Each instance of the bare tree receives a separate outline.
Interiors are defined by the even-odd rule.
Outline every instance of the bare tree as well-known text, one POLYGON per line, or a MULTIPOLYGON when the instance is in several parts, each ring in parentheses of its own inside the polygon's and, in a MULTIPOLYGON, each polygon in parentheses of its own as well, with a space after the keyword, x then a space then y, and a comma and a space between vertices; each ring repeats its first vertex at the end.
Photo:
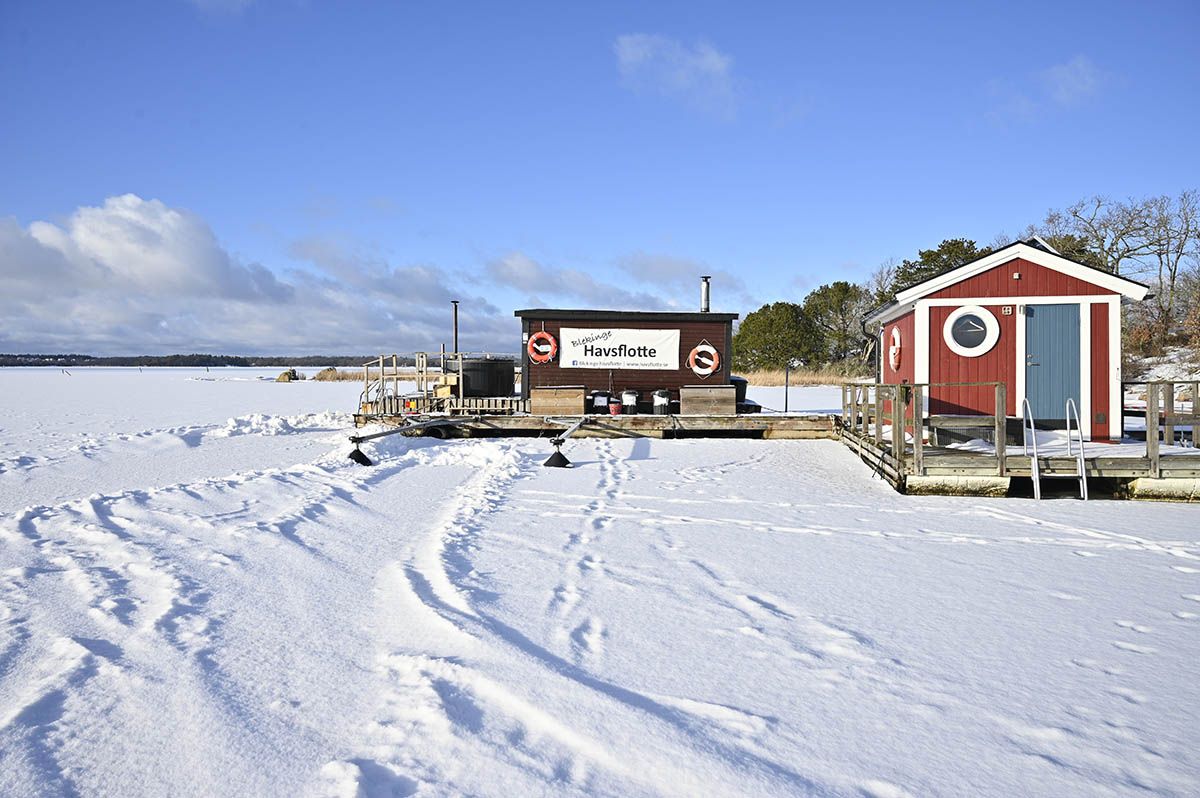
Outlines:
POLYGON ((1179 312, 1186 304, 1186 272, 1181 270, 1195 260, 1200 250, 1200 192, 1189 189, 1175 198, 1164 195, 1145 202, 1147 227, 1145 241, 1149 251, 1139 259, 1144 274, 1154 282, 1156 287, 1151 308, 1155 350, 1160 354, 1179 322, 1179 312))
POLYGON ((861 286, 865 294, 872 298, 875 304, 881 304, 890 298, 890 289, 894 281, 899 262, 895 257, 890 257, 879 265, 867 280, 861 286))
MULTIPOLYGON (((1083 237, 1100 258, 1103 267, 1115 274, 1121 274, 1122 265, 1149 253, 1151 249, 1147 234, 1150 223, 1150 201, 1145 200, 1139 201, 1131 199, 1125 202, 1115 201, 1102 196, 1096 196, 1090 199, 1080 201, 1067 208, 1066 213, 1073 221, 1074 232, 1083 237)), ((1067 224, 1065 219, 1060 220, 1056 217, 1053 222, 1067 224)), ((1047 221, 1057 212, 1051 211, 1047 221)))

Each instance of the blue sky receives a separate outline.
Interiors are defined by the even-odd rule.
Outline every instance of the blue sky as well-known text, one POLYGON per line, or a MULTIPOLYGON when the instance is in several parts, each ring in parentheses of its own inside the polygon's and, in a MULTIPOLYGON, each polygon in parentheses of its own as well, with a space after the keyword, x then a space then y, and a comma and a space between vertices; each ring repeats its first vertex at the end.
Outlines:
POLYGON ((92 3, 11 0, 0 10, 0 351, 89 351, 374 352, 434 347, 447 338, 448 298, 462 299, 468 346, 516 349, 515 307, 695 307, 699 273, 714 273, 714 305, 743 314, 769 300, 798 300, 823 281, 864 279, 884 258, 906 258, 951 236, 988 241, 1042 219, 1045 211, 1097 193, 1124 198, 1199 187, 1200 3, 973 4, 491 3, 431 4, 212 0, 92 3))

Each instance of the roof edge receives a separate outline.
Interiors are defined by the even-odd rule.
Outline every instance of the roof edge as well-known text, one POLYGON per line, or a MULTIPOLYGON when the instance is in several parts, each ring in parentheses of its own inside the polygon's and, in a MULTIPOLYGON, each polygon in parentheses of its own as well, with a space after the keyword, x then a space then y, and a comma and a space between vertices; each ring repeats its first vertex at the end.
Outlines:
POLYGON ((726 322, 738 319, 741 314, 692 311, 639 311, 621 310, 533 308, 514 310, 514 316, 521 318, 535 318, 561 320, 578 319, 583 320, 624 319, 635 320, 639 319, 648 321, 657 320, 726 322))
POLYGON ((929 278, 894 294, 895 301, 901 304, 914 301, 1014 259, 1021 258, 1113 291, 1138 302, 1144 298, 1150 287, 1121 275, 1115 275, 1084 263, 1078 262, 1022 241, 1017 241, 955 268, 929 278))

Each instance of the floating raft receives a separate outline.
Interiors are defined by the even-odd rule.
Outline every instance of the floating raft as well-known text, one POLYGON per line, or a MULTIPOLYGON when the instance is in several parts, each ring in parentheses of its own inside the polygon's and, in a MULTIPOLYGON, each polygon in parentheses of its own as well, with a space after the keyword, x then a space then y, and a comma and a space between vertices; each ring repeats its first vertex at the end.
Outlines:
MULTIPOLYGON (((573 437, 600 437, 705 438, 733 437, 767 439, 832 439, 837 437, 834 416, 825 414, 639 415, 590 415, 573 437)), ((442 437, 552 436, 578 420, 579 416, 546 416, 526 414, 448 417, 453 423, 414 432, 442 437)), ((354 415, 356 427, 371 423, 400 426, 417 417, 391 414, 360 414, 354 415)))

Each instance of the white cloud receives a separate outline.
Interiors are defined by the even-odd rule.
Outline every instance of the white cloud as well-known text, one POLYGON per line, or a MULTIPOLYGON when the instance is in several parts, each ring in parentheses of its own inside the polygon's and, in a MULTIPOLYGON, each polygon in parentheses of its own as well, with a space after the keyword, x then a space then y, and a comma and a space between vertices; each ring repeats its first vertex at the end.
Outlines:
POLYGON ((487 269, 489 276, 496 282, 529 294, 531 299, 535 296, 578 302, 582 307, 610 309, 631 309, 654 310, 671 308, 671 304, 657 295, 640 291, 633 291, 596 279, 585 271, 570 268, 556 269, 548 267, 519 252, 513 252, 488 262, 487 269))
POLYGON ((476 350, 516 349, 520 330, 508 307, 499 310, 493 297, 518 294, 531 306, 570 306, 607 309, 688 310, 698 307, 698 275, 714 275, 714 308, 735 309, 749 306, 742 280, 737 275, 682 258, 639 252, 605 264, 602 270, 553 267, 515 250, 478 268, 452 273, 432 263, 394 263, 380 251, 337 236, 312 236, 293 242, 287 252, 295 261, 285 270, 242 261, 225 250, 204 218, 191 211, 129 194, 75 210, 57 224, 37 220, 25 228, 13 218, 0 218, 0 352, 80 352, 100 355, 211 352, 234 354, 370 354, 374 352, 436 350, 451 337, 451 299, 459 300, 463 346, 476 350))
POLYGON ((517 323, 481 297, 455 292, 446 274, 433 265, 391 265, 384 258, 365 256, 333 240, 311 239, 295 244, 293 252, 314 264, 311 271, 292 270, 278 274, 259 264, 242 264, 221 247, 207 223, 195 213, 131 195, 109 198, 101 207, 80 207, 60 226, 40 221, 23 228, 13 219, 0 219, 0 352, 81 352, 95 354, 211 352, 238 354, 366 353, 402 350, 435 350, 450 338, 450 298, 463 300, 461 311, 464 344, 473 349, 495 349, 498 341, 517 341, 517 323))
POLYGON ((736 100, 732 75, 733 58, 705 42, 699 42, 690 48, 673 38, 655 34, 634 33, 618 36, 614 44, 618 69, 626 84, 635 90, 650 91, 685 102, 706 112, 730 119, 736 112, 736 100))
POLYGON ((1054 102, 1063 106, 1074 106, 1097 94, 1103 83, 1104 75, 1090 59, 1082 55, 1077 55, 1065 63, 1053 66, 1045 70, 1041 76, 1047 92, 1054 102))
POLYGON ((1048 107, 1069 108, 1077 107, 1097 96, 1114 77, 1100 69, 1085 55, 1077 55, 1066 62, 1051 66, 1021 80, 1001 79, 990 80, 984 85, 982 95, 990 106, 985 115, 992 121, 1024 121, 1033 120, 1048 107))
MULTIPOLYGON (((287 299, 290 289, 277 281, 270 271, 257 264, 242 265, 233 261, 219 244, 205 221, 190 211, 170 208, 157 200, 145 200, 131 194, 107 199, 102 207, 80 207, 67 219, 64 229, 47 222, 33 222, 27 234, 46 250, 56 251, 69 264, 73 287, 83 289, 103 286, 155 296, 178 295, 276 301, 287 299)), ((12 269, 13 263, 0 265, 0 269, 12 269)))

